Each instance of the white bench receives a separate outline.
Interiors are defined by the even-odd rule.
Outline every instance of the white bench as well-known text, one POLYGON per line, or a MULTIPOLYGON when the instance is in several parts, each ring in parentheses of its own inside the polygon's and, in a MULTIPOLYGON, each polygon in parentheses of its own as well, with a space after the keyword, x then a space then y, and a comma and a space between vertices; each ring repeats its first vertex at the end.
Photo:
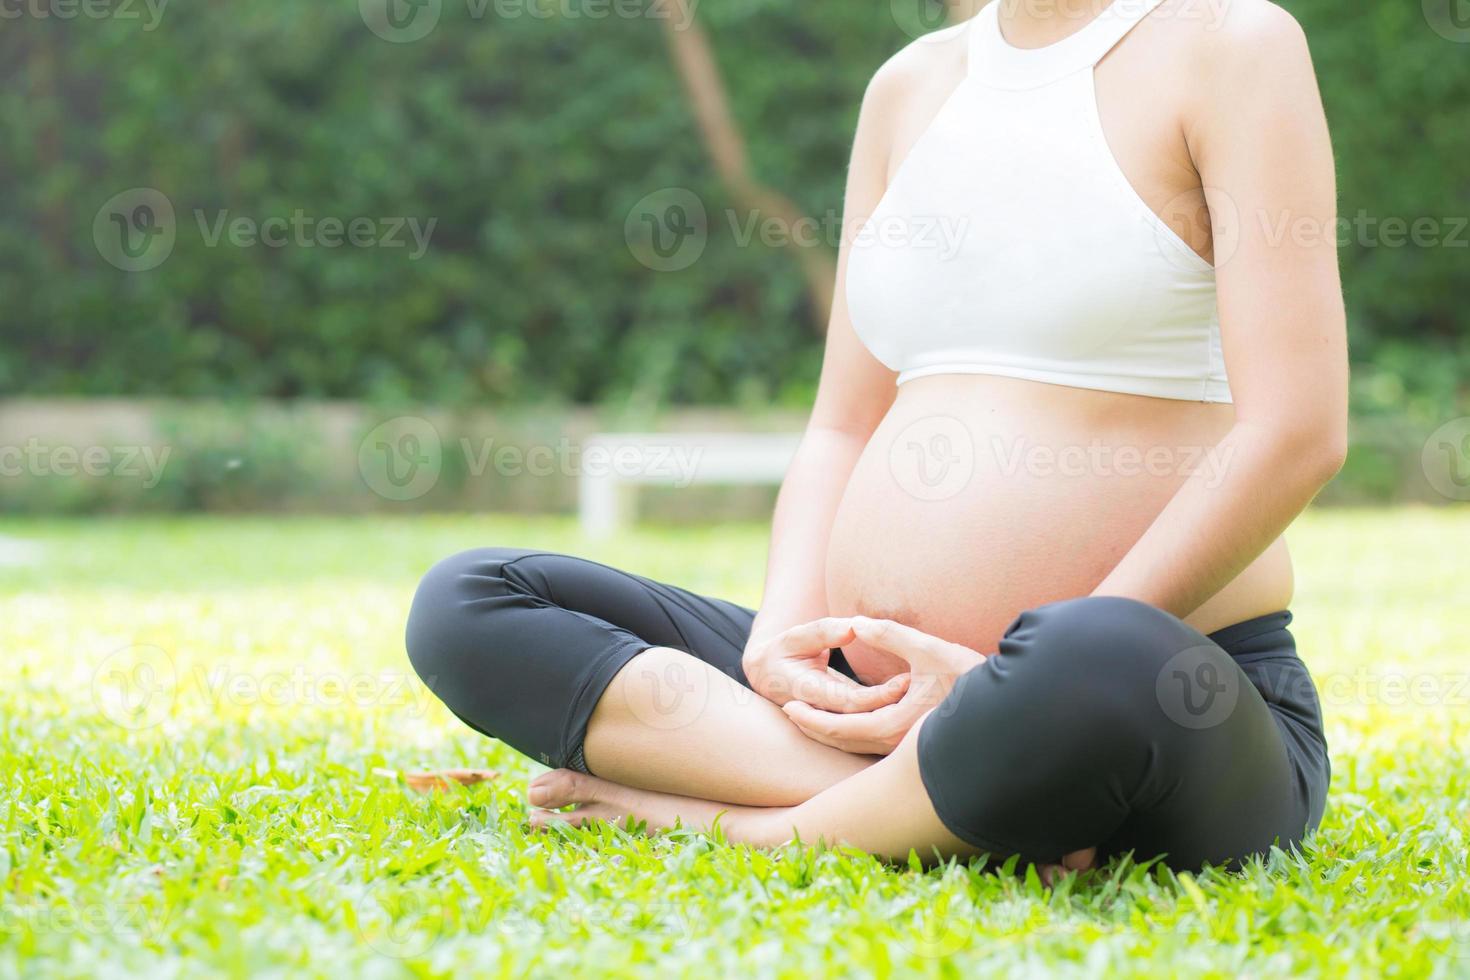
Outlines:
POLYGON ((641 485, 687 486, 695 484, 780 484, 800 441, 800 434, 786 433, 756 434, 706 433, 597 433, 582 443, 579 474, 579 522, 584 535, 594 538, 610 536, 627 522, 631 500, 623 489, 641 485))

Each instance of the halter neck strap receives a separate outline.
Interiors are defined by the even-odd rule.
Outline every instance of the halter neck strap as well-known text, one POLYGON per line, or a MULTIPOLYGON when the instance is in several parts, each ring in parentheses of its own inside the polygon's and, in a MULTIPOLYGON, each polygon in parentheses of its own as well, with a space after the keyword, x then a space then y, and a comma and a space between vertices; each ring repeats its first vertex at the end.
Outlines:
POLYGON ((970 21, 969 75, 992 87, 1018 89, 1039 87, 1081 70, 1095 66, 1140 21, 1158 7, 1162 0, 1114 0, 1080 28, 1057 42, 1038 48, 1017 48, 1005 39, 1000 25, 999 10, 1003 0, 992 0, 970 21))

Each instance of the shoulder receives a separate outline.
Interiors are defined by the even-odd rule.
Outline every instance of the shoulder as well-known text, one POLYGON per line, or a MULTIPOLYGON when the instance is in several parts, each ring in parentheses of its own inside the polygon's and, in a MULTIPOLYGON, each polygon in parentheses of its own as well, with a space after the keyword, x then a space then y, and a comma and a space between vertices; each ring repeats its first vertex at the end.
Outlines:
POLYGON ((925 92, 936 89, 949 91, 963 77, 967 66, 969 23, 964 22, 925 35, 910 42, 884 62, 871 78, 864 96, 864 108, 879 111, 890 110, 915 99, 921 99, 925 92))
POLYGON ((1199 71, 1217 79, 1232 78, 1238 82, 1248 74, 1256 79, 1287 73, 1294 73, 1310 66, 1310 55, 1304 31, 1294 16, 1271 0, 1165 0, 1155 12, 1163 27, 1176 33, 1180 50, 1199 71))

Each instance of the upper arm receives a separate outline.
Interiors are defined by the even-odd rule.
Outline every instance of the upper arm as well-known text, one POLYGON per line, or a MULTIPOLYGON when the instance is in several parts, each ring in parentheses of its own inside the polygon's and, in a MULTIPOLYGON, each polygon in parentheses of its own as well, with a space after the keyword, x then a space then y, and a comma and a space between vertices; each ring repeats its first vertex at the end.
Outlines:
POLYGON ((887 182, 887 160, 892 141, 892 104, 897 94, 885 68, 874 77, 864 96, 849 167, 834 294, 817 397, 810 424, 860 433, 865 437, 875 429, 895 397, 895 373, 878 361, 858 338, 851 322, 846 294, 847 273, 854 234, 869 219, 883 195, 887 182))
POLYGON ((1265 0, 1233 0, 1221 28, 1201 40, 1199 96, 1186 134, 1207 195, 1213 227, 1218 298, 1226 363, 1239 420, 1318 430, 1345 426, 1347 397, 1346 331, 1336 248, 1336 195, 1334 167, 1326 120, 1305 37, 1289 14, 1265 0))

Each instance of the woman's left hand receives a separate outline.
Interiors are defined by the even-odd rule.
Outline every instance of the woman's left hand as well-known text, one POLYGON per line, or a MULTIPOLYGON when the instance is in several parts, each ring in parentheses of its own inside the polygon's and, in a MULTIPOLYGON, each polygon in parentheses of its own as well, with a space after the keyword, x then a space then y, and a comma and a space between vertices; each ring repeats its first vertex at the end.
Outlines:
POLYGON ((818 709, 796 699, 782 706, 788 717, 810 738, 853 754, 888 755, 925 713, 939 705, 952 689, 958 677, 982 663, 985 658, 977 652, 892 621, 855 617, 849 620, 858 639, 872 647, 898 656, 910 665, 909 689, 899 701, 866 712, 836 713, 818 709))

